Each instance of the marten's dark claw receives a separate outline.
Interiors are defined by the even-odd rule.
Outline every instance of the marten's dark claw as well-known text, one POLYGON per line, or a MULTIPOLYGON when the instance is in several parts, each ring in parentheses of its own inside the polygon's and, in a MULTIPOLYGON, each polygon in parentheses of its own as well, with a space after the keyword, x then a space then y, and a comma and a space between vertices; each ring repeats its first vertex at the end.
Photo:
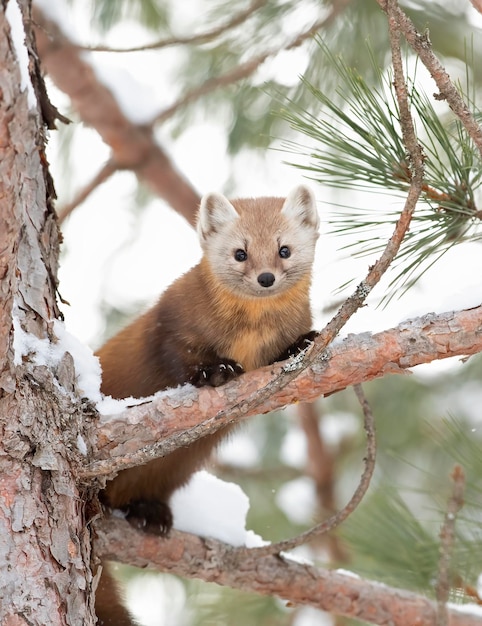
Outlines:
POLYGON ((199 387, 207 385, 215 387, 220 386, 242 374, 244 371, 243 367, 238 363, 230 359, 227 359, 211 365, 201 365, 197 366, 188 381, 195 386, 199 387))
POLYGON ((282 361, 287 359, 298 354, 304 350, 311 345, 319 334, 318 331, 313 330, 308 333, 302 335, 281 354, 275 361, 282 361))
POLYGON ((126 519, 136 529, 152 534, 164 537, 168 535, 172 527, 173 522, 173 518, 171 510, 168 504, 164 502, 145 500, 138 500, 129 503, 124 509, 126 513, 126 519))

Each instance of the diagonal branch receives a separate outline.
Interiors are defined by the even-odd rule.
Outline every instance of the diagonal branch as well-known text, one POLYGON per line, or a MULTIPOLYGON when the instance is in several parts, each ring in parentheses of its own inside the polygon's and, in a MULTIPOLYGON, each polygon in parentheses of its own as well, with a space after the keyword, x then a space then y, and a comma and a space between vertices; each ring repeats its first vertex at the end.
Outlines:
POLYGON ((33 12, 36 29, 37 48, 44 67, 56 85, 71 98, 72 104, 84 122, 97 130, 103 140, 112 150, 111 160, 118 169, 126 168, 131 170, 156 193, 193 224, 200 198, 198 193, 177 169, 169 157, 156 140, 152 126, 135 124, 122 111, 113 93, 99 81, 91 64, 86 61, 85 53, 69 40, 56 23, 47 19, 38 7, 34 5, 33 12))
MULTIPOLYGON (((419 33, 412 21, 395 2, 390 10, 391 1, 383 0, 376 0, 384 12, 392 14, 392 19, 396 20, 398 28, 403 34, 407 42, 416 53, 430 73, 439 90, 437 98, 446 100, 452 110, 462 123, 482 155, 482 130, 443 66, 433 52, 428 35, 419 33)), ((481 2, 473 2, 474 6, 479 5, 481 2)))
POLYGON ((90 194, 97 189, 100 185, 108 180, 118 169, 116 165, 112 160, 108 160, 102 167, 88 184, 80 190, 72 201, 57 210, 59 224, 62 224, 65 219, 74 211, 76 207, 83 203, 90 194))
POLYGON ((400 123, 404 141, 409 157, 409 163, 411 171, 411 181, 404 207, 396 224, 394 231, 387 244, 381 256, 370 269, 366 278, 358 286, 353 295, 345 301, 336 315, 325 327, 316 341, 313 353, 307 360, 307 364, 323 351, 336 336, 348 320, 365 301, 371 291, 378 283, 391 264, 399 250, 409 226, 423 187, 424 177, 424 167, 422 149, 416 138, 413 122, 408 103, 407 89, 403 71, 397 26, 392 17, 393 8, 390 8, 392 0, 388 1, 389 29, 394 75, 395 90, 400 112, 400 123))
MULTIPOLYGON (((212 539, 204 539, 190 534, 173 531, 168 539, 160 539, 135 530, 125 520, 110 518, 97 521, 95 527, 97 536, 95 544, 97 553, 108 559, 120 561, 143 568, 151 567, 187 578, 199 578, 205 581, 266 595, 275 595, 295 605, 309 605, 334 614, 355 618, 372 624, 390 624, 394 626, 406 626, 410 625, 437 626, 435 603, 423 596, 375 582, 364 580, 352 574, 318 568, 278 556, 256 556, 255 552, 239 553, 237 549, 212 539)), ((452 607, 448 610, 450 626, 481 626, 482 618, 479 614, 459 611, 452 607)))
POLYGON ((392 56, 396 70, 396 94, 400 110, 400 122, 409 158, 411 181, 404 207, 381 256, 370 269, 366 277, 357 287, 354 293, 346 299, 336 314, 319 334, 305 358, 294 368, 289 373, 285 370, 282 375, 275 377, 249 401, 245 402, 242 410, 249 411, 278 393, 294 379, 298 377, 319 358, 323 358, 326 349, 354 313, 363 305, 371 291, 378 283, 393 261, 407 232, 423 187, 424 177, 424 166, 422 150, 417 140, 408 104, 407 90, 403 74, 400 49, 398 42, 398 32, 394 23, 389 21, 389 26, 391 33, 392 56))
POLYGON ((205 32, 189 36, 170 37, 156 41, 150 44, 125 48, 117 48, 99 45, 97 46, 81 46, 83 50, 98 52, 114 52, 119 53, 143 51, 156 49, 156 50, 177 45, 198 44, 209 42, 246 21, 249 17, 265 4, 267 0, 253 0, 253 2, 244 10, 235 15, 229 20, 222 24, 205 32))
POLYGON ((177 448, 186 445, 228 424, 239 422, 253 414, 268 412, 300 400, 309 401, 323 394, 330 394, 352 385, 393 373, 403 373, 406 369, 416 365, 454 356, 471 355, 482 351, 482 305, 469 310, 428 315, 403 322, 398 327, 375 334, 365 333, 350 336, 330 347, 296 378, 266 399, 263 392, 274 380, 289 376, 296 365, 296 358, 248 373, 222 387, 199 389, 187 386, 157 394, 153 400, 125 410, 117 415, 105 416, 96 425, 92 440, 97 442, 97 451, 90 463, 78 468, 80 478, 88 482, 93 479, 111 476, 115 472, 146 462, 154 457, 165 456, 177 448), (256 397, 261 395, 263 400, 256 403, 256 397))
POLYGON ((312 38, 318 31, 329 26, 338 15, 352 0, 338 0, 332 4, 330 13, 316 21, 304 31, 299 34, 293 39, 280 46, 265 51, 221 75, 209 79, 205 81, 200 85, 187 92, 171 105, 158 114, 156 118, 156 122, 164 122, 175 114, 178 109, 221 87, 225 87, 246 78, 252 75, 267 59, 277 56, 280 52, 294 49, 300 46, 308 39, 312 38))

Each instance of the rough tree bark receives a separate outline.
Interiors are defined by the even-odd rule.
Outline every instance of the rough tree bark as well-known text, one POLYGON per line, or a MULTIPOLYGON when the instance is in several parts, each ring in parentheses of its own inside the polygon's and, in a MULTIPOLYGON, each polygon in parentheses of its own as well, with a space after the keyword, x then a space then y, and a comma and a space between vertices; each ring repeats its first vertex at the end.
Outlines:
MULTIPOLYGON (((45 348, 56 342, 52 320, 60 315, 55 300, 59 233, 51 203, 53 192, 45 161, 40 113, 30 105, 22 83, 11 30, 4 11, 8 3, 0 4, 0 55, 3 65, 0 75, 0 507, 0 599, 0 622, 7 625, 94 624, 92 590, 95 586, 91 563, 91 536, 85 506, 92 493, 80 486, 97 477, 100 466, 88 465, 87 460, 103 463, 117 445, 119 458, 107 460, 104 476, 124 466, 127 453, 137 453, 143 435, 150 446, 160 432, 149 431, 149 415, 141 407, 114 421, 98 431, 99 452, 94 449, 95 431, 89 410, 79 398, 72 358, 68 353, 44 362, 33 352, 19 350, 25 332, 45 348), (141 419, 145 429, 136 426, 134 449, 124 442, 126 429, 133 419, 141 419), (85 441, 86 457, 81 454, 85 441)), ((338 355, 347 378, 330 378, 336 370, 335 347, 330 357, 323 355, 300 378, 263 405, 263 411, 299 398, 306 399, 354 382, 452 353, 467 354, 480 350, 481 310, 476 309, 434 320, 442 324, 437 335, 433 318, 426 318, 416 327, 401 328, 399 334, 389 333, 345 342, 338 355), (373 366, 369 375, 364 367, 369 355, 373 366)), ((141 565, 154 562, 151 554, 142 552, 154 541, 156 550, 164 546, 158 566, 236 586, 236 574, 244 573, 242 583, 262 593, 277 593, 284 598, 288 587, 304 595, 293 595, 293 601, 317 604, 324 573, 305 566, 293 565, 288 569, 278 557, 267 557, 260 563, 233 559, 229 547, 174 533, 172 541, 161 544, 130 529, 120 520, 107 520, 98 524, 98 549, 115 558, 122 549, 127 559, 141 565), (125 552, 125 540, 133 541, 134 553, 125 552), (308 582, 314 587, 313 596, 307 594, 308 582)), ((433 624, 433 605, 397 591, 394 596, 380 589, 381 596, 363 608, 357 602, 369 592, 358 579, 328 574, 319 606, 381 623, 433 624), (378 618, 374 610, 391 601, 391 609, 378 618)), ((236 420, 254 410, 257 389, 274 381, 270 367, 220 390, 202 390, 197 396, 205 416, 236 420)), ((139 143, 132 153, 116 144, 121 138, 108 126, 104 137, 110 137, 118 165, 136 168, 136 158, 151 154, 150 139, 139 129, 139 143)), ((26 29, 33 83, 39 74, 30 31, 26 29)), ((482 618, 454 615, 450 624, 478 625, 482 618)), ((30 24, 30 0, 20 0, 26 24, 30 24)), ((170 432, 168 419, 162 435, 179 435, 179 423, 170 432)), ((194 427, 192 406, 188 420, 180 425, 194 427)), ((173 413, 172 399, 163 406, 167 415, 173 413)), ((143 172, 147 180, 152 162, 143 172)), ((202 424, 197 437, 206 432, 202 424)))
MULTIPOLYGON (((91 596, 92 575, 90 569, 91 540, 84 519, 84 498, 77 485, 76 472, 78 457, 76 437, 81 428, 81 406, 75 396, 74 370, 68 354, 60 360, 56 371, 25 359, 15 358, 15 345, 26 331, 44 342, 55 341, 50 323, 59 313, 55 299, 59 234, 51 201, 53 192, 45 158, 41 113, 29 103, 28 90, 21 87, 21 81, 28 84, 26 61, 21 75, 16 50, 21 41, 14 41, 10 24, 15 10, 20 24, 17 1, 13 0, 7 19, 8 2, 0 4, 0 216, 0 580, 0 623, 4 625, 94 624, 91 596)), ((19 3, 25 16, 29 15, 29 2, 25 0, 19 3)), ((26 37, 28 48, 32 51, 31 33, 27 30, 26 37)), ((30 69, 35 69, 35 54, 30 54, 30 69)))
POLYGON ((198 389, 191 386, 162 393, 149 402, 125 410, 117 415, 101 418, 95 432, 96 443, 91 465, 86 464, 81 470, 82 478, 106 477, 115 472, 166 454, 228 424, 258 413, 266 413, 295 402, 313 400, 322 395, 328 395, 352 385, 395 373, 406 373, 408 368, 438 359, 475 354, 482 351, 482 305, 465 311, 431 314, 403 322, 395 328, 374 334, 368 332, 350 336, 334 344, 307 368, 291 381, 293 362, 278 363, 247 373, 224 386, 216 388, 205 387, 198 389), (270 395, 264 398, 265 389, 270 389, 270 395))
MULTIPOLYGON (((275 595, 286 600, 293 605, 309 605, 327 611, 381 626, 438 626, 436 604, 427 598, 417 594, 360 578, 350 573, 313 567, 282 556, 251 556, 249 549, 237 549, 212 539, 206 539, 174 531, 168 540, 150 537, 133 529, 123 520, 113 518, 101 522, 97 527, 99 548, 114 559, 142 567, 151 567, 189 578, 198 578, 239 589, 253 591, 266 595, 275 595)), ((448 609, 448 626, 481 626, 482 616, 461 611, 453 606, 448 609)))

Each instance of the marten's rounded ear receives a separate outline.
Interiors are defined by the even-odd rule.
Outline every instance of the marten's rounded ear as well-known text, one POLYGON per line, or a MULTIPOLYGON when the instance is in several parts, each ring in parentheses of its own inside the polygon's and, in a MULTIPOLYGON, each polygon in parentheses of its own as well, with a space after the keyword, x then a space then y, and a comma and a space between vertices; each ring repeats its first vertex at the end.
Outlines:
POLYGON ((203 196, 201 200, 198 216, 197 227, 199 236, 202 240, 207 238, 211 234, 227 223, 231 222, 239 217, 239 215, 233 206, 223 194, 214 193, 210 193, 203 196))
POLYGON ((311 227, 316 230, 319 228, 319 218, 316 206, 316 199, 311 189, 305 185, 300 185, 291 191, 286 198, 282 208, 282 213, 289 218, 311 227))

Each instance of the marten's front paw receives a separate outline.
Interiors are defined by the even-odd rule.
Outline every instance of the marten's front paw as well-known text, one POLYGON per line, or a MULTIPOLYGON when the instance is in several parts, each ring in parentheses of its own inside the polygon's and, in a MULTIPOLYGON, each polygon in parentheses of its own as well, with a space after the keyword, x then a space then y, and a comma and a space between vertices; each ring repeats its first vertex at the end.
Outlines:
POLYGON ((215 364, 206 366, 202 365, 197 366, 189 380, 189 382, 195 386, 200 387, 207 385, 215 387, 220 386, 235 378, 244 372, 243 367, 238 363, 230 359, 226 359, 215 364))
POLYGON ((129 503, 125 508, 126 518, 132 526, 147 533, 162 536, 167 536, 172 528, 173 518, 169 505, 164 502, 145 500, 138 500, 129 503))
POLYGON ((297 355, 311 345, 319 334, 318 331, 313 330, 306 334, 302 335, 281 354, 275 361, 281 361, 297 355))

